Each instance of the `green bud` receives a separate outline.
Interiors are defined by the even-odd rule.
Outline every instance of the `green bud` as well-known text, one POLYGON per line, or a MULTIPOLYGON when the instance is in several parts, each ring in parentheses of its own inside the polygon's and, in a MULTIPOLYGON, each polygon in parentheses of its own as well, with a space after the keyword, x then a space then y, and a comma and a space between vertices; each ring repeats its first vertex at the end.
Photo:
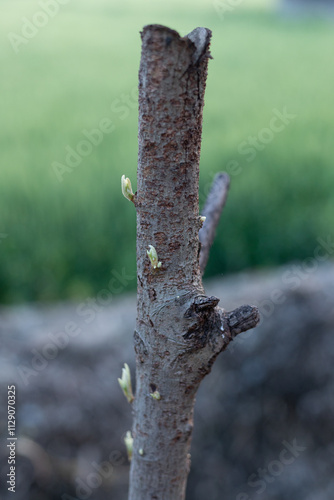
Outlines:
POLYGON ((204 221, 205 223, 206 218, 205 216, 201 216, 199 217, 200 223, 200 228, 203 227, 204 221))
POLYGON ((134 195, 134 194, 132 190, 131 182, 129 178, 125 178, 125 175, 122 175, 121 180, 122 193, 124 197, 128 199, 129 201, 133 201, 134 195))
POLYGON ((150 395, 153 399, 158 400, 162 399, 161 398, 161 395, 160 394, 157 390, 152 393, 150 393, 150 395))
POLYGON ((130 461, 131 461, 133 453, 133 438, 131 434, 131 431, 127 431, 124 441, 126 448, 129 462, 130 461))
POLYGON ((159 268, 160 268, 162 264, 158 260, 158 258, 156 250, 152 245, 149 245, 149 250, 147 250, 147 254, 150 260, 151 264, 154 269, 159 268))
POLYGON ((125 363, 123 368, 122 369, 122 378, 118 378, 118 381, 123 392, 129 403, 133 402, 134 398, 132 390, 131 377, 129 366, 125 363))

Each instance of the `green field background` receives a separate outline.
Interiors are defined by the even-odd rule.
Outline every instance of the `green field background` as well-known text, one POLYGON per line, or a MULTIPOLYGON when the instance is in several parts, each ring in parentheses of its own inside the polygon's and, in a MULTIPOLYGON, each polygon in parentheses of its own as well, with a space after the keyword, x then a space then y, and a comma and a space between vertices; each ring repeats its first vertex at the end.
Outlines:
MULTIPOLYGON (((334 67, 333 63, 334 29, 333 19, 290 17, 277 11, 270 2, 244 2, 219 16, 215 2, 199 1, 125 0, 121 2, 101 0, 70 0, 59 8, 59 12, 26 43, 20 44, 15 53, 9 33, 20 34, 26 17, 29 21, 41 9, 39 1, 5 1, 0 2, 1 113, 0 248, 0 301, 5 302, 67 300, 87 297, 106 287, 113 270, 135 274, 135 209, 121 196, 120 181, 122 173, 129 177, 136 188, 137 134, 137 111, 136 92, 140 54, 140 31, 145 24, 156 23, 168 25, 184 35, 198 26, 209 27, 213 33, 204 115, 200 186, 201 205, 215 172, 228 169, 232 161, 239 164, 238 174, 232 176, 231 190, 211 254, 206 276, 271 266, 312 257, 318 238, 333 234, 334 208, 333 185, 334 67), (112 121, 114 129, 70 172, 64 173, 60 183, 53 168, 54 162, 65 163, 66 147, 75 148, 85 138, 82 131, 95 129, 105 119, 112 121), (274 111, 285 109, 296 117, 252 159, 238 150, 240 145, 269 126, 274 111)), ((126 290, 136 287, 133 279, 126 290)))

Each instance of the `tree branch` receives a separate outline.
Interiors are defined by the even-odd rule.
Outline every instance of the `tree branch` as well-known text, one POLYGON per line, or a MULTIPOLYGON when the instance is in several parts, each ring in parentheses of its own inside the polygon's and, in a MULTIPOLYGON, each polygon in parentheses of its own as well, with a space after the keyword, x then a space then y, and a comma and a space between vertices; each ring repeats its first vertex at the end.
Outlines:
MULTIPOLYGON (((227 314, 218 306, 219 298, 205 296, 199 262, 199 231, 201 227, 198 202, 199 168, 204 98, 211 31, 204 28, 198 28, 182 39, 176 31, 160 25, 145 26, 142 35, 142 51, 139 75, 139 142, 137 192, 134 199, 137 214, 137 316, 135 337, 136 365, 136 394, 134 402, 133 450, 130 474, 129 500, 163 499, 168 500, 184 500, 186 483, 190 465, 189 455, 193 423, 193 412, 196 394, 201 381, 210 370, 214 360, 238 332, 256 325, 256 313, 254 308, 247 306, 227 314)), ((227 192, 228 178, 227 174, 219 174, 214 181, 204 212, 207 218, 203 230, 203 255, 206 261, 227 192)))
POLYGON ((226 173, 220 172, 215 176, 203 210, 201 215, 207 218, 199 232, 199 238, 201 246, 199 262, 202 276, 203 275, 208 261, 210 249, 214 240, 218 223, 223 209, 226 202, 228 192, 230 184, 230 178, 226 173))
POLYGON ((244 305, 226 314, 227 322, 229 326, 230 332, 232 338, 243 332, 253 328, 259 323, 260 319, 258 308, 254 306, 244 305))

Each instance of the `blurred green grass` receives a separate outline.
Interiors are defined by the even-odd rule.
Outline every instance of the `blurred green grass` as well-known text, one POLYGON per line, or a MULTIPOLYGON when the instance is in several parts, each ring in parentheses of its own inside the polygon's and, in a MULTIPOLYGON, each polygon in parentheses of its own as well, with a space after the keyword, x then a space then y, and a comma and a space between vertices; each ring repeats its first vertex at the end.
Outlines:
POLYGON ((237 161, 242 172, 232 176, 232 186, 208 265, 207 276, 255 267, 269 266, 312 256, 317 237, 331 235, 334 216, 333 181, 334 68, 331 60, 334 37, 333 23, 328 20, 287 18, 267 9, 249 9, 242 6, 220 18, 212 4, 201 0, 165 3, 147 0, 117 2, 74 0, 60 6, 59 13, 15 53, 8 38, 9 31, 20 35, 24 17, 31 19, 41 9, 39 1, 4 1, 0 4, 1 60, 4 76, 0 81, 1 107, 0 123, 1 135, 0 232, 8 235, 0 240, 0 301, 7 302, 30 300, 49 300, 87 297, 106 287, 113 269, 135 273, 135 211, 121 196, 120 177, 124 173, 135 182, 137 153, 137 106, 134 98, 140 55, 140 30, 147 23, 167 24, 184 35, 197 26, 206 26, 213 30, 212 50, 207 87, 202 149, 200 198, 202 204, 214 173, 226 169, 230 161, 237 161), (58 181, 52 166, 53 162, 65 163, 66 147, 75 148, 85 138, 82 131, 95 129, 104 117, 112 120, 114 128, 72 172, 64 174, 62 183, 58 181), (239 145, 268 127, 275 108, 281 111, 285 108, 297 117, 250 161, 238 151, 239 145), (122 100, 128 102, 122 112, 119 107, 122 100))

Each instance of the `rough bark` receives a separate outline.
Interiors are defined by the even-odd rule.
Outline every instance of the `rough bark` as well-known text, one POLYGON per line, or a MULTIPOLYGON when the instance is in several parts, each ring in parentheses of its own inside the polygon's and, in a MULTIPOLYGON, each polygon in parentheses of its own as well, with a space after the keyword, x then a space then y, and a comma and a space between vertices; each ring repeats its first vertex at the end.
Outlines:
POLYGON ((219 298, 206 296, 202 285, 199 261, 199 231, 201 226, 198 204, 199 165, 204 97, 211 31, 200 27, 184 38, 171 29, 157 25, 145 26, 142 35, 142 52, 139 76, 139 148, 137 190, 134 200, 137 212, 137 320, 135 334, 136 368, 136 395, 134 403, 133 450, 130 477, 129 500, 181 500, 185 498, 186 482, 190 466, 190 447, 193 424, 193 411, 196 392, 202 379, 209 372, 216 357, 240 331, 254 327, 259 320, 256 307, 244 306, 227 315, 218 305, 219 298), (155 247, 162 267, 153 269, 147 254, 149 244, 155 247))

